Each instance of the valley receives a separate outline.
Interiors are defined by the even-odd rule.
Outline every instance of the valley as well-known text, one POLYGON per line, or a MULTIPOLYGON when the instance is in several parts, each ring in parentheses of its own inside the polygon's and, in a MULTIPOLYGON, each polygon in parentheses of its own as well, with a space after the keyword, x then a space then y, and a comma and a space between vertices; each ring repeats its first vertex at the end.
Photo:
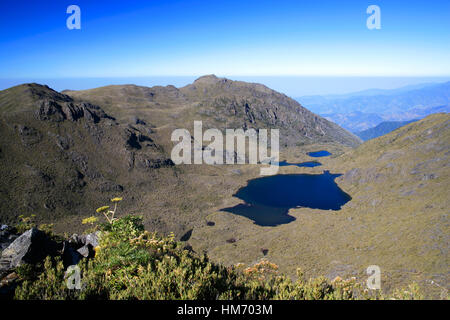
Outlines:
MULTIPOLYGON (((56 92, 45 86, 34 84, 23 85, 0 92, 0 156, 2 180, 0 184, 0 223, 11 223, 21 214, 35 213, 41 223, 53 223, 55 232, 83 232, 81 220, 94 214, 95 209, 116 195, 124 198, 119 214, 142 215, 147 230, 168 234, 172 232, 198 253, 206 252, 213 261, 229 265, 241 263, 249 265, 265 259, 277 264, 283 272, 295 278, 296 269, 301 268, 308 277, 324 275, 329 278, 354 276, 362 283, 367 277, 365 270, 370 265, 380 265, 384 290, 415 281, 431 296, 439 296, 442 290, 431 282, 448 285, 449 246, 448 194, 450 143, 450 116, 445 113, 434 114, 379 138, 363 143, 359 138, 335 124, 314 114, 286 96, 261 85, 205 76, 182 88, 172 87, 109 86, 89 90, 56 92), (169 156, 174 143, 169 138, 175 128, 187 128, 191 133, 194 120, 202 120, 205 128, 280 128, 280 158, 292 165, 320 161, 321 166, 281 165, 275 179, 294 177, 331 177, 332 188, 348 195, 338 206, 317 206, 290 202, 282 204, 284 221, 280 223, 258 223, 242 214, 235 214, 224 209, 242 206, 247 197, 238 193, 260 178, 260 165, 174 165, 169 156)), ((319 185, 325 199, 330 191, 319 185)), ((288 180, 279 183, 294 189, 288 180)), ((283 202, 282 194, 276 194, 276 200, 283 202)))
POLYGON ((448 113, 450 110, 450 98, 449 93, 450 81, 442 83, 426 83, 387 90, 374 89, 339 95, 307 96, 296 98, 304 106, 314 112, 338 124, 344 128, 354 133, 371 129, 384 122, 388 122, 384 127, 384 134, 388 132, 386 129, 393 126, 388 124, 390 122, 405 122, 420 119, 434 113, 444 112, 448 113))

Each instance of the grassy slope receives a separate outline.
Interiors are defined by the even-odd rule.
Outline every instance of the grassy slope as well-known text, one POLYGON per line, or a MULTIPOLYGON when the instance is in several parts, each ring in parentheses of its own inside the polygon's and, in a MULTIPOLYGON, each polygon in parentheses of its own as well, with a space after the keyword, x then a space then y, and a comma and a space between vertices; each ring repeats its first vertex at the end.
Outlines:
MULTIPOLYGON (((365 143, 355 150, 350 150, 341 156, 321 159, 322 167, 311 168, 281 167, 283 173, 320 172, 325 169, 346 174, 337 179, 338 184, 354 198, 339 211, 327 211, 304 208, 289 211, 297 220, 289 224, 271 228, 255 226, 250 220, 227 213, 214 213, 208 218, 217 224, 194 230, 190 241, 195 247, 207 249, 212 258, 225 263, 250 263, 262 258, 261 247, 269 250, 267 258, 280 265, 282 270, 294 275, 296 266, 300 266, 310 276, 324 274, 332 278, 336 275, 355 275, 361 282, 368 278, 364 271, 371 264, 379 265, 382 271, 383 288, 387 290, 401 283, 418 280, 429 295, 439 296, 441 289, 430 283, 431 279, 445 288, 449 282, 448 268, 449 262, 448 242, 449 238, 448 210, 449 204, 448 190, 449 172, 448 164, 450 115, 446 114, 436 114, 416 123, 405 126, 385 136, 365 143), (237 242, 232 244, 226 243, 226 239, 235 237, 237 242)), ((291 149, 284 154, 289 161, 304 161, 306 150, 291 149)))
MULTIPOLYGON (((147 142, 141 142, 141 148, 137 150, 130 148, 127 142, 131 132, 138 133, 139 129, 147 136, 148 127, 140 125, 132 129, 109 118, 101 118, 97 123, 84 116, 74 121, 67 119, 62 121, 40 120, 36 114, 42 102, 49 101, 63 105, 70 103, 76 104, 70 97, 62 95, 46 87, 32 84, 19 86, 0 92, 0 172, 2 179, 0 186, 0 218, 3 223, 11 223, 20 214, 28 215, 35 214, 43 222, 58 222, 60 218, 62 226, 69 232, 71 226, 78 227, 80 217, 88 215, 92 205, 105 201, 119 192, 118 186, 125 186, 123 196, 139 203, 142 189, 152 189, 154 177, 158 171, 163 171, 167 181, 174 177, 173 169, 163 167, 159 170, 150 170, 144 167, 138 167, 144 159, 149 160, 166 159, 157 145, 147 142), (134 156, 135 170, 130 170, 129 162, 132 152, 134 156), (76 223, 69 223, 73 217, 76 223)), ((129 203, 124 203, 125 207, 130 210, 137 207, 129 203)))
MULTIPOLYGON (((78 264, 82 275, 81 284, 83 290, 68 290, 66 283, 66 277, 63 263, 59 256, 54 259, 48 257, 43 264, 23 265, 16 269, 18 286, 13 290, 3 290, 4 298, 8 297, 23 300, 75 300, 79 299, 126 300, 170 299, 208 300, 222 299, 245 300, 265 300, 269 299, 296 300, 341 300, 364 299, 423 299, 420 288, 413 284, 404 289, 397 289, 393 295, 386 296, 377 291, 367 290, 353 279, 344 280, 338 277, 331 281, 321 277, 307 280, 299 269, 296 282, 278 272, 278 266, 266 260, 249 267, 239 265, 228 267, 210 262, 206 255, 199 255, 184 249, 182 243, 175 242, 172 235, 163 238, 144 230, 138 217, 128 216, 101 227, 100 242, 95 249, 95 256, 89 260, 85 259, 78 264)), ((7 286, 8 282, 1 282, 7 286)))
MULTIPOLYGON (((300 117, 291 110, 303 110, 301 120, 306 123, 311 136, 320 135, 312 121, 318 121, 333 132, 340 132, 340 137, 350 143, 358 143, 357 139, 345 131, 319 119, 285 96, 260 85, 228 81, 210 76, 201 78, 193 84, 179 90, 173 86, 148 88, 131 85, 103 87, 85 91, 66 91, 66 96, 41 85, 31 84, 14 87, 0 92, 0 121, 6 125, 1 125, 0 150, 1 169, 4 183, 0 184, 2 220, 7 222, 20 214, 35 214, 44 222, 55 222, 57 231, 80 232, 79 220, 90 214, 90 208, 121 192, 111 190, 103 192, 98 190, 104 182, 123 186, 124 206, 129 213, 142 213, 147 228, 167 233, 173 231, 180 237, 191 229, 204 224, 205 217, 229 199, 233 192, 257 174, 257 169, 243 168, 243 174, 238 176, 232 172, 232 167, 188 166, 154 169, 129 167, 130 159, 160 159, 168 156, 173 145, 169 138, 173 129, 183 127, 190 129, 194 120, 203 119, 205 126, 222 127, 223 120, 214 118, 217 114, 228 119, 225 123, 240 127, 244 124, 240 122, 245 116, 241 99, 255 102, 255 113, 267 107, 265 99, 269 99, 280 109, 279 116, 291 121, 300 117), (41 103, 47 99, 61 104, 90 102, 99 106, 118 121, 107 120, 87 125, 84 120, 55 122, 37 120, 35 114, 41 103), (144 142, 142 150, 132 150, 125 145, 130 124, 155 141, 155 146, 146 148, 144 142), (21 139, 16 125, 31 127, 40 138, 33 144, 25 145, 16 142, 21 139), (217 97, 237 100, 238 115, 230 116, 225 106, 216 105, 217 97), (60 136, 70 142, 67 149, 62 150, 56 143, 60 136), (145 125, 135 125, 135 117, 145 121, 145 125), (213 114, 209 113, 210 108, 219 108, 213 114), (81 179, 77 172, 84 174, 81 179)), ((272 119, 259 112, 256 125, 269 126, 272 119)), ((329 133, 325 140, 331 140, 329 133)))
POLYGON ((108 112, 125 121, 130 120, 132 116, 138 116, 156 126, 160 135, 162 144, 166 143, 171 146, 169 139, 171 131, 175 128, 192 128, 194 120, 203 120, 205 127, 224 129, 225 128, 279 128, 281 132, 281 141, 283 145, 309 144, 317 142, 338 142, 346 145, 355 146, 360 144, 360 139, 336 125, 312 113, 290 98, 262 85, 230 80, 213 76, 206 76, 198 79, 192 84, 179 89, 172 86, 162 87, 158 86, 149 88, 129 85, 103 87, 89 90, 77 91, 64 91, 70 96, 79 99, 87 100, 99 105, 108 112))
MULTIPOLYGON (((296 267, 301 266, 309 277, 324 274, 332 278, 337 275, 356 275, 360 281, 366 280, 365 269, 370 264, 378 264, 383 271, 384 289, 416 279, 432 294, 439 294, 438 289, 424 280, 433 279, 442 285, 448 284, 448 237, 448 222, 445 210, 448 206, 447 186, 448 176, 448 154, 448 129, 433 130, 430 136, 417 134, 430 128, 448 125, 448 115, 438 115, 425 119, 418 128, 413 123, 386 136, 366 143, 354 151, 339 144, 320 144, 287 148, 282 153, 282 158, 294 162, 309 160, 307 152, 326 148, 335 155, 320 159, 324 166, 313 168, 282 167, 280 173, 320 173, 325 169, 343 173, 355 168, 361 169, 354 174, 355 180, 350 179, 351 175, 338 179, 339 185, 354 198, 340 211, 326 211, 303 208, 290 211, 298 219, 290 224, 272 228, 257 227, 250 220, 218 210, 240 202, 231 196, 248 180, 259 176, 259 168, 254 166, 178 166, 173 173, 163 171, 150 177, 151 184, 138 185, 136 191, 145 189, 145 194, 133 200, 132 189, 123 204, 127 212, 143 214, 146 226, 149 230, 174 231, 178 237, 190 229, 194 229, 188 241, 198 253, 206 249, 213 260, 229 264, 258 262, 262 257, 261 248, 270 249, 267 258, 280 265, 281 270, 293 275, 296 267), (440 158, 420 167, 422 173, 410 175, 411 168, 420 163, 440 158), (437 174, 437 179, 421 180, 424 174, 437 174), (408 188, 418 187, 421 183, 425 184, 412 195, 408 188), (225 241, 233 236, 237 241, 231 245, 225 241), (207 226, 205 221, 215 221, 215 227, 207 226), (235 174, 234 169, 241 169, 241 174, 235 174), (390 141, 393 137, 398 134, 399 138, 390 141), (346 151, 345 155, 336 157, 346 151)), ((173 128, 178 125, 185 127, 198 116, 194 102, 182 102, 192 98, 181 95, 171 87, 151 88, 120 86, 100 88, 82 92, 66 92, 72 97, 91 101, 98 104, 121 122, 128 122, 134 115, 144 119, 155 131, 152 136, 167 152, 172 145, 167 138, 173 128), (160 98, 158 91, 165 91, 160 98), (130 95, 129 90, 137 91, 130 95)), ((57 230, 62 231, 79 224, 79 216, 57 222, 57 230)))

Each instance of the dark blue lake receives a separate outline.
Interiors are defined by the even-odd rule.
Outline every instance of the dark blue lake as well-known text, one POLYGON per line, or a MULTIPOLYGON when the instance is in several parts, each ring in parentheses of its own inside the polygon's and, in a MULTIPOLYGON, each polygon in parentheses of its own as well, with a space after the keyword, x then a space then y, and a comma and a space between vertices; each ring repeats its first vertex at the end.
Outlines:
POLYGON ((330 156, 331 154, 331 153, 325 150, 320 150, 322 151, 309 152, 308 155, 312 157, 321 157, 330 156))
POLYGON ((279 161, 279 166, 290 166, 307 167, 312 167, 321 166, 321 163, 314 161, 305 162, 299 163, 290 163, 286 161, 281 161, 280 163, 279 161))
POLYGON ((296 174, 276 175, 254 179, 249 181, 247 186, 241 188, 234 196, 246 202, 232 207, 221 210, 246 217, 254 221, 255 224, 262 226, 274 226, 291 222, 296 219, 288 214, 288 209, 299 207, 306 207, 325 210, 338 210, 347 202, 352 198, 340 189, 334 180, 340 174, 330 174, 327 170, 322 174, 296 174))

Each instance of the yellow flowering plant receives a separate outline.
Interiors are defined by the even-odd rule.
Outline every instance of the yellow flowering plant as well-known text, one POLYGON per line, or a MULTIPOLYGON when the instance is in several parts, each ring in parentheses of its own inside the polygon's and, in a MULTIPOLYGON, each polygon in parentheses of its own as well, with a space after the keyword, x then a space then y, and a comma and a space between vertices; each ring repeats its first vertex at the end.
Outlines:
POLYGON ((97 222, 98 222, 98 218, 93 216, 86 218, 82 220, 82 224, 86 224, 93 225, 97 222))
POLYGON ((114 203, 114 208, 113 210, 109 210, 110 208, 110 206, 103 206, 96 209, 97 214, 98 213, 102 213, 110 224, 112 224, 116 219, 114 218, 115 212, 116 214, 117 206, 118 202, 122 201, 124 199, 121 197, 116 197, 111 199, 111 202, 114 203))

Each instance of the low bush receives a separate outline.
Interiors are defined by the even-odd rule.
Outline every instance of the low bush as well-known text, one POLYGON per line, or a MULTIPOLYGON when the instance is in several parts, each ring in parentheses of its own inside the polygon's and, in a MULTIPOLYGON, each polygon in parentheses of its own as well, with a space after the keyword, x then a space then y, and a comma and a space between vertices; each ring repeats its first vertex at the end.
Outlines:
POLYGON ((140 217, 128 216, 118 219, 108 219, 108 223, 98 226, 101 232, 99 246, 95 248, 95 258, 88 260, 82 260, 79 264, 81 279, 81 289, 69 289, 66 283, 67 275, 60 258, 47 258, 40 273, 33 277, 25 276, 31 272, 22 266, 23 283, 16 289, 15 299, 178 299, 347 299, 382 299, 386 298, 405 299, 413 299, 422 298, 416 285, 405 290, 397 290, 389 297, 363 289, 354 279, 345 280, 338 277, 332 281, 322 277, 306 280, 299 269, 296 282, 284 275, 279 273, 277 265, 264 260, 250 267, 246 267, 241 264, 229 267, 210 262, 206 255, 199 255, 184 249, 182 244, 174 240, 174 234, 165 237, 145 231, 140 217))

